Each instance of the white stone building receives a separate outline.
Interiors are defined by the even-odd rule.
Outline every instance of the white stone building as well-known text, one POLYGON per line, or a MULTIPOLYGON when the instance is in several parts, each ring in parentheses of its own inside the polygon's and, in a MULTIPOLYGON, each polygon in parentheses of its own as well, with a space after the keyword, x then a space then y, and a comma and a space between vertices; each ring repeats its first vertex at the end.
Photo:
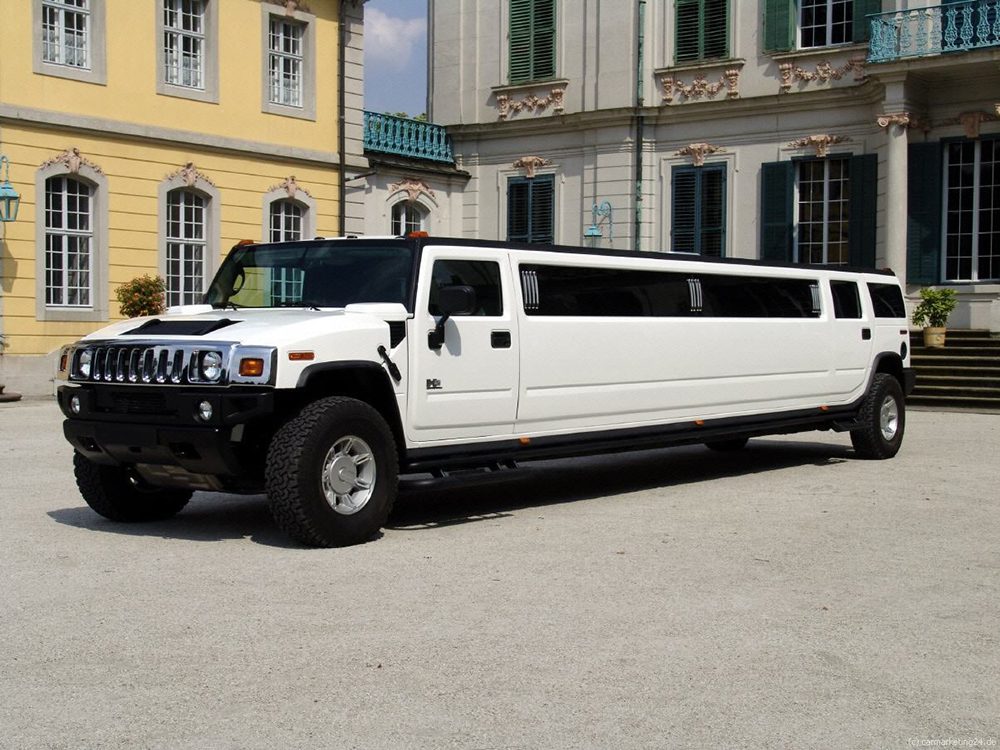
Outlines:
MULTIPOLYGON (((450 178, 444 212, 425 204, 424 228, 437 234, 577 245, 588 239, 605 248, 888 267, 906 279, 911 298, 922 285, 939 284, 956 288, 962 301, 949 325, 1000 330, 1000 9, 994 0, 973 0, 933 6, 919 1, 824 0, 502 0, 496 3, 429 0, 429 118, 451 134, 457 173, 468 173, 467 181, 450 178)), ((414 179, 432 189, 442 182, 433 176, 414 179)))

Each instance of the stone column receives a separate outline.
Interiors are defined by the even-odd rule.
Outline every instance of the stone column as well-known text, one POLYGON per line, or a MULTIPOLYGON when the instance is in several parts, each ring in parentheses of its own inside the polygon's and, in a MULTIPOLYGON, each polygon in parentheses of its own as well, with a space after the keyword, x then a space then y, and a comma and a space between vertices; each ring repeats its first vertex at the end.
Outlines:
POLYGON ((886 176, 886 207, 885 238, 886 266, 892 269, 905 286, 907 256, 906 252, 907 222, 908 128, 914 123, 910 113, 903 112, 880 115, 877 119, 877 125, 887 131, 886 176))

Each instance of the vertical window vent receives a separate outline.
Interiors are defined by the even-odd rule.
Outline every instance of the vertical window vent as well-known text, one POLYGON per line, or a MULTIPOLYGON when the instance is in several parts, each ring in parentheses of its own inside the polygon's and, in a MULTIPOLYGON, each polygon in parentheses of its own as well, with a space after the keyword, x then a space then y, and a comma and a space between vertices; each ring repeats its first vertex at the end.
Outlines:
POLYGON ((522 293, 524 304, 525 311, 538 310, 540 301, 538 285, 537 272, 533 270, 521 270, 522 288, 522 293))
POLYGON ((687 280, 690 294, 690 308, 691 312, 696 313, 702 312, 703 306, 703 298, 700 279, 696 278, 690 278, 687 280))

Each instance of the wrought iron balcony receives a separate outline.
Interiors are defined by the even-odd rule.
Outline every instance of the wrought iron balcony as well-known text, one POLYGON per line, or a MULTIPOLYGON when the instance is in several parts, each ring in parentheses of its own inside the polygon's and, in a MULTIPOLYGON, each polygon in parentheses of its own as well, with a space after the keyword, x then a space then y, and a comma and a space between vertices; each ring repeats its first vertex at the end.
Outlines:
POLYGON ((454 159, 450 139, 442 126, 418 120, 365 111, 364 116, 364 135, 363 144, 365 152, 371 152, 398 155, 411 158, 440 162, 453 163, 454 159))
POLYGON ((969 0, 936 6, 869 15, 871 30, 868 60, 872 62, 883 62, 991 47, 1000 45, 1000 0, 969 0))

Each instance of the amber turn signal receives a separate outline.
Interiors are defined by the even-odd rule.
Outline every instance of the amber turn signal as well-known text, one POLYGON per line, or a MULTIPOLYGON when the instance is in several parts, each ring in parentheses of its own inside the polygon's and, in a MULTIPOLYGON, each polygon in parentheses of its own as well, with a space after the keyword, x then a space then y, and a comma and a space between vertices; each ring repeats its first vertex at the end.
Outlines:
POLYGON ((258 377, 262 375, 264 370, 264 360, 259 358, 245 358, 240 360, 239 371, 240 376, 247 377, 258 377))
POLYGON ((313 351, 294 351, 288 353, 288 359, 291 361, 302 361, 313 360, 315 359, 315 355, 313 351))

